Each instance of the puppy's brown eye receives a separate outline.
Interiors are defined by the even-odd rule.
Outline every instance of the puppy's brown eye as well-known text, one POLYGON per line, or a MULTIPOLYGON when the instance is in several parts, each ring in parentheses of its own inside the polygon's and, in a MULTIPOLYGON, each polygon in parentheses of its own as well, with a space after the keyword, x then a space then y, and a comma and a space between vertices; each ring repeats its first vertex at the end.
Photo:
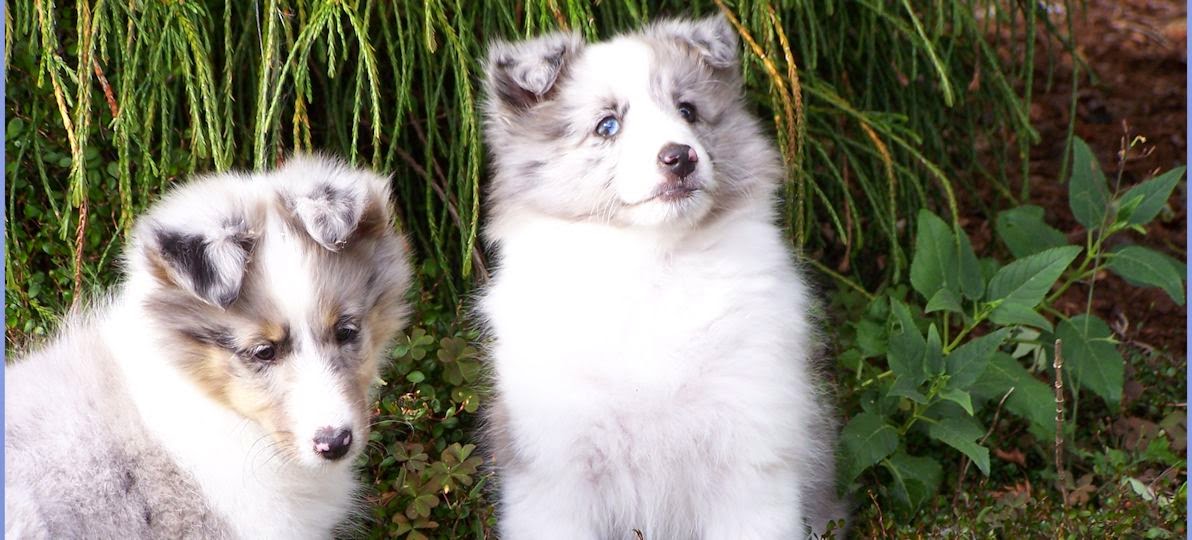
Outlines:
POLYGON ((276 350, 274 346, 270 344, 259 346, 252 351, 253 358, 262 361, 272 361, 276 355, 276 350))
POLYGON ((338 327, 335 332, 335 338, 338 343, 345 343, 353 341, 356 339, 359 333, 359 329, 349 323, 338 327))
POLYGON ((694 123, 698 119, 696 107, 692 104, 688 102, 682 102, 678 104, 678 112, 683 119, 689 123, 694 123))

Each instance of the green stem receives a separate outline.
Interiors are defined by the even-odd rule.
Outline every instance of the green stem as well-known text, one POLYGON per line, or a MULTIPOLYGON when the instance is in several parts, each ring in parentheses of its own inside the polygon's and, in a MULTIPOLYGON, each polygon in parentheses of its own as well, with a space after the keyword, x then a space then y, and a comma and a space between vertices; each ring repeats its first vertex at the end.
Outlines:
POLYGON ((982 322, 989 316, 993 309, 992 307, 982 309, 978 309, 974 316, 972 322, 965 326, 952 341, 948 342, 944 350, 945 354, 949 353, 960 344, 964 337, 965 337, 982 322))
POLYGON ((857 283, 838 273, 832 270, 815 259, 807 258, 806 262, 835 280, 862 294, 869 301, 875 300, 876 296, 857 283))
POLYGON ((949 314, 946 310, 943 314, 942 335, 942 339, 944 343, 949 343, 950 319, 949 314))
POLYGON ((893 375, 892 371, 887 370, 865 381, 861 382, 859 386, 862 388, 866 387, 878 381, 879 380, 887 378, 893 375))
POLYGON ((1046 298, 1044 304, 1051 304, 1063 294, 1071 285, 1084 280, 1094 275, 1096 270, 1095 268, 1085 269, 1089 260, 1085 260, 1077 270, 1071 273, 1072 275, 1054 292, 1046 298))

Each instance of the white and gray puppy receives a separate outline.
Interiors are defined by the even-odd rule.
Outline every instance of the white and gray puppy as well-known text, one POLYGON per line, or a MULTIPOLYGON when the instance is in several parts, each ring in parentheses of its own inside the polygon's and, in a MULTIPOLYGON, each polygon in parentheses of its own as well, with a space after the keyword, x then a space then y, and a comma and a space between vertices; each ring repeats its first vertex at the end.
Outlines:
POLYGON ((631 539, 640 531, 648 539, 789 539, 808 536, 846 513, 834 487, 834 424, 813 364, 818 351, 808 291, 775 218, 775 190, 785 176, 778 153, 744 103, 737 38, 726 19, 670 20, 601 43, 587 44, 574 34, 557 33, 522 42, 492 44, 487 63, 486 135, 493 166, 486 239, 496 248, 500 263, 480 305, 493 338, 496 400, 488 419, 499 478, 499 531, 503 539, 631 539))
POLYGON ((5 537, 17 538, 327 538, 357 507, 354 461, 368 440, 369 391, 390 340, 405 322, 408 308, 404 295, 412 278, 404 242, 394 232, 387 180, 328 159, 298 157, 273 173, 217 175, 192 181, 169 193, 138 221, 124 257, 128 277, 113 295, 87 312, 70 315, 55 339, 5 370, 5 537))

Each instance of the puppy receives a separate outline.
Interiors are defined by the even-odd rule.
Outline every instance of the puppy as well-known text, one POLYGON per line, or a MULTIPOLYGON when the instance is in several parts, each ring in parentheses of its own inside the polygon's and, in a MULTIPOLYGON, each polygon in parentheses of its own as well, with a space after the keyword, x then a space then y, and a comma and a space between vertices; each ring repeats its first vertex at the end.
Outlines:
POLYGON ((298 156, 273 173, 217 175, 192 181, 169 193, 139 220, 124 255, 127 277, 117 291, 90 311, 69 315, 56 337, 39 350, 5 368, 5 533, 13 538, 328 538, 356 507, 354 461, 367 442, 370 388, 389 342, 405 322, 408 308, 403 296, 412 278, 405 245, 393 230, 387 180, 328 159, 298 156))
POLYGON ((811 316, 812 302, 775 217, 775 189, 785 178, 778 153, 744 102, 737 39, 727 20, 717 17, 698 21, 670 20, 596 44, 585 43, 575 34, 556 33, 517 43, 492 43, 486 67, 486 134, 493 172, 485 236, 497 253, 499 265, 479 304, 491 336, 496 399, 487 416, 499 481, 499 532, 504 539, 678 539, 792 539, 823 531, 828 521, 846 516, 834 486, 835 427, 812 364, 818 348, 811 316))

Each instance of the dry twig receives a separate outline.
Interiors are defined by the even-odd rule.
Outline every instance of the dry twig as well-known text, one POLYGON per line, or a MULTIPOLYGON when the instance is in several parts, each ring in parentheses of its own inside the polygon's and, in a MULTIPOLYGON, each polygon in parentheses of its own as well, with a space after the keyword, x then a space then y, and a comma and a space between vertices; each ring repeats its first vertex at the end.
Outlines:
POLYGON ((872 501, 877 511, 878 517, 878 524, 884 538, 888 537, 885 526, 883 514, 879 503, 873 491, 871 490, 867 490, 868 495, 872 501))
POLYGON ((1063 464, 1063 439, 1064 401, 1062 374, 1063 359, 1062 354, 1062 340, 1056 339, 1054 345, 1054 357, 1053 366, 1055 373, 1055 380, 1054 384, 1055 392, 1056 414, 1055 461, 1057 480, 1063 501, 1063 505, 1066 511, 1068 504, 1068 497, 1065 470, 1063 464))

